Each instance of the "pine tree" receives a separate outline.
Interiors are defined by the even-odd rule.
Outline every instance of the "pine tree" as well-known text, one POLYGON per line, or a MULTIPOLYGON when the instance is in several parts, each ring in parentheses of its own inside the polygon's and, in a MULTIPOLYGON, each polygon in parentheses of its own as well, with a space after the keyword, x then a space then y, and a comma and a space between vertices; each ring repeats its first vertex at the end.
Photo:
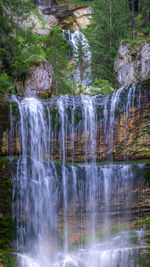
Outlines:
POLYGON ((78 32, 77 36, 75 37, 76 41, 75 49, 74 54, 74 59, 75 65, 79 74, 79 82, 82 84, 84 80, 88 80, 88 71, 90 62, 90 53, 88 43, 83 33, 82 32, 78 32))
POLYGON ((132 23, 131 22, 132 28, 132 39, 136 38, 135 37, 135 17, 139 9, 139 0, 129 0, 129 8, 130 6, 132 16, 130 17, 132 17, 131 21, 132 23))
POLYGON ((92 79, 101 78, 110 81, 110 82, 115 81, 115 75, 113 72, 113 67, 115 58, 119 44, 121 39, 126 38, 129 34, 128 18, 129 12, 129 7, 126 2, 127 1, 121 0, 93 0, 93 16, 92 23, 90 26, 87 34, 91 49, 92 57, 91 65, 92 75, 92 79))
POLYGON ((53 27, 53 28, 50 35, 47 39, 45 44, 46 46, 45 51, 47 60, 52 64, 54 72, 54 85, 55 93, 66 93, 71 91, 71 88, 69 88, 70 84, 69 85, 68 69, 69 61, 67 56, 68 54, 69 46, 68 42, 64 40, 62 31, 57 27, 53 27))
POLYGON ((32 1, 30 0, 10 0, 12 1, 6 0, 1 0, 0 3, 0 37, 1 35, 0 42, 0 72, 7 72, 10 76, 12 73, 13 64, 15 64, 15 59, 17 59, 17 55, 21 60, 21 54, 22 56, 22 62, 20 62, 20 66, 25 68, 28 66, 23 66, 23 60, 24 58, 23 53, 23 49, 22 45, 23 45, 24 36, 27 36, 26 32, 24 32, 24 28, 19 25, 23 25, 24 20, 26 19, 30 12, 31 7, 32 5, 32 1))

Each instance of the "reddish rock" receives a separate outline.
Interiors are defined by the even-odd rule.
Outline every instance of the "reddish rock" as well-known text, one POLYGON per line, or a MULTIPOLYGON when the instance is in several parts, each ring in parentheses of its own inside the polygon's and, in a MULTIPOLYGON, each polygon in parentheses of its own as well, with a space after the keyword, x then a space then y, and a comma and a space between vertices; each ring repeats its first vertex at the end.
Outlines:
POLYGON ((46 60, 42 60, 38 66, 37 65, 33 65, 30 67, 30 71, 26 81, 24 85, 24 89, 26 97, 27 96, 32 96, 37 95, 41 97, 47 97, 51 96, 52 92, 53 78, 53 71, 52 67, 46 60))

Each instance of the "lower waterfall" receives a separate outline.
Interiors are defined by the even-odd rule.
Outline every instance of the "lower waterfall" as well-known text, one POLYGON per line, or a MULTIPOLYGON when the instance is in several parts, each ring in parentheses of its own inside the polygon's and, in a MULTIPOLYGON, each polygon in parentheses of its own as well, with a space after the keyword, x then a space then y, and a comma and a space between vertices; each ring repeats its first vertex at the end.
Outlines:
MULTIPOLYGON (((57 109, 57 121, 59 121, 59 129, 53 126, 54 120, 50 109, 52 103, 44 102, 36 98, 26 98, 19 100, 14 96, 11 101, 17 103, 19 114, 19 124, 17 125, 20 150, 20 155, 17 161, 17 170, 13 177, 13 215, 16 228, 16 246, 18 250, 23 252, 18 253, 18 266, 25 267, 47 267, 52 266, 61 267, 110 267, 139 266, 139 249, 145 249, 147 245, 144 239, 144 229, 136 230, 131 228, 132 223, 139 221, 146 215, 144 199, 144 195, 147 189, 147 182, 144 177, 144 163, 118 163, 112 162, 99 164, 96 157, 97 149, 97 125, 99 120, 102 125, 102 131, 105 135, 104 147, 107 142, 109 148, 108 157, 112 160, 112 151, 114 143, 113 131, 115 127, 115 113, 120 101, 120 95, 126 91, 122 88, 114 94, 108 103, 108 96, 102 104, 102 118, 97 115, 95 97, 85 96, 78 97, 82 108, 83 123, 78 126, 84 135, 83 162, 76 164, 74 158, 75 148, 76 118, 75 113, 77 97, 61 96, 54 101, 57 109), (68 132, 70 136, 71 151, 70 156, 70 162, 67 161, 67 144, 68 132), (59 147, 59 161, 55 160, 54 152, 59 147), (71 111, 68 116, 67 109, 71 102, 71 111), (89 161, 89 150, 91 154, 89 161), (55 140, 59 140, 59 145, 55 140), (55 142, 51 143, 53 138, 55 142)), ((135 87, 133 86, 130 90, 123 108, 126 113, 126 123, 130 116, 130 107, 134 107, 135 87)), ((138 108, 140 111, 140 99, 138 99, 138 108)), ((129 134, 126 129, 125 138, 129 134)))

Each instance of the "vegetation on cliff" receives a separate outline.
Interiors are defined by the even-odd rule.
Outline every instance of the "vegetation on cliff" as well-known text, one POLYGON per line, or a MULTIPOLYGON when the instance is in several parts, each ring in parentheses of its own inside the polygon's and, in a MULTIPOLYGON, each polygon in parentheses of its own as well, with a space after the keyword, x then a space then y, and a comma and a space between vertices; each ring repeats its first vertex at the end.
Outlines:
POLYGON ((12 223, 11 210, 12 190, 12 183, 10 179, 9 160, 3 157, 0 157, 0 248, 7 249, 10 247, 10 243, 12 236, 12 223))
POLYGON ((116 85, 116 81, 115 74, 113 70, 114 62, 120 42, 125 39, 129 40, 136 37, 145 38, 149 37, 150 30, 149 32, 150 20, 149 21, 150 12, 149 1, 145 0, 141 2, 139 1, 134 1, 114 0, 106 0, 108 1, 100 0, 93 0, 92 3, 93 15, 92 19, 91 24, 86 31, 87 36, 89 41, 92 55, 91 67, 93 80, 100 78, 106 79, 107 80, 114 85, 116 85))
MULTIPOLYGON (((64 39, 61 30, 56 26, 52 29, 49 35, 38 35, 34 33, 35 27, 34 23, 27 26, 26 21, 30 16, 32 12, 37 15, 42 24, 46 23, 42 17, 35 8, 36 1, 32 0, 17 0, 9 1, 2 0, 0 3, 0 33, 1 37, 0 42, 0 91, 3 92, 9 91, 15 94, 15 84, 19 81, 25 81, 31 64, 37 64, 32 60, 36 58, 46 59, 50 62, 54 70, 54 91, 57 93, 73 93, 74 89, 70 78, 73 70, 72 66, 69 62, 68 53, 69 48, 68 44, 64 39)), ((88 39, 92 56, 91 63, 91 76, 89 80, 92 85, 99 82, 102 87, 102 80, 107 81, 112 85, 116 87, 116 82, 115 73, 113 70, 114 62, 120 41, 126 39, 130 42, 131 37, 142 38, 149 38, 150 10, 148 0, 141 1, 121 0, 95 0, 91 1, 77 0, 72 0, 68 1, 56 1, 60 4, 83 3, 92 5, 93 14, 91 22, 87 29, 83 31, 88 39)), ((78 59, 78 65, 81 71, 81 80, 82 80, 84 69, 84 64, 82 55, 85 54, 85 47, 79 44, 78 59)))
POLYGON ((16 82, 20 80, 24 82, 25 80, 31 64, 37 64, 36 59, 33 63, 33 59, 45 58, 53 65, 55 77, 55 87, 56 85, 59 92, 61 86, 62 91, 66 92, 66 87, 68 90, 67 76, 68 60, 67 56, 68 46, 66 42, 63 38, 63 34, 59 28, 55 27, 52 29, 50 35, 40 35, 34 34, 33 30, 35 26, 34 24, 30 27, 24 26, 28 17, 31 15, 31 12, 35 12, 35 7, 32 0, 26 0, 28 1, 20 0, 6 1, 2 0, 0 3, 0 25, 3 25, 0 29, 0 33, 1 37, 0 42, 0 91, 3 92, 10 91, 15 94, 15 86, 16 82))

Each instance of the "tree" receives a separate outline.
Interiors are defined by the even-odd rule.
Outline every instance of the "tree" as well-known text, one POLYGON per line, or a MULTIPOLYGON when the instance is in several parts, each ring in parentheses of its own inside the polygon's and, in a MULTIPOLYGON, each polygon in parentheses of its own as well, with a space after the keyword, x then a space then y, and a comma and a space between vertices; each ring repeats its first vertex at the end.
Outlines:
POLYGON ((1 35, 0 42, 0 73, 2 73, 6 72, 8 75, 13 76, 13 71, 17 63, 17 58, 18 60, 18 64, 20 64, 20 68, 24 69, 25 68, 27 67, 27 62, 25 63, 24 59, 26 51, 23 47, 24 42, 25 38, 24 36, 28 36, 24 30, 21 26, 29 14, 32 5, 32 1, 30 0, 22 1, 24 0, 1 0, 0 5, 0 37, 1 35))
POLYGON ((26 28, 23 27, 25 19, 30 15, 30 11, 34 12, 35 7, 33 4, 34 0, 1 0, 0 5, 0 33, 1 37, 0 42, 0 91, 5 91, 1 89, 4 88, 9 90, 18 80, 24 82, 28 73, 29 68, 31 64, 36 63, 35 61, 45 58, 52 64, 54 71, 54 85, 57 92, 62 93, 67 92, 72 89, 70 89, 70 81, 68 75, 68 65, 69 61, 67 57, 68 49, 68 45, 66 41, 64 41, 62 33, 58 27, 54 27, 51 32, 49 36, 39 36, 31 32, 34 27, 24 29, 26 28))
POLYGON ((83 33, 79 31, 79 33, 77 30, 75 37, 74 54, 74 60, 76 68, 77 75, 79 73, 78 77, 76 78, 79 78, 79 82, 82 84, 84 80, 87 80, 88 78, 88 73, 91 56, 90 54, 88 42, 83 33))
POLYGON ((69 47, 69 43, 68 42, 64 40, 62 31, 57 27, 53 27, 53 28, 50 35, 47 39, 45 43, 46 47, 45 48, 46 57, 48 61, 52 64, 54 72, 54 88, 56 93, 67 93, 71 92, 70 83, 68 73, 69 69, 68 71, 69 60, 67 56, 68 54, 69 47))
POLYGON ((149 0, 139 0, 137 14, 136 12, 135 25, 135 33, 138 32, 136 33, 140 32, 147 36, 148 35, 150 34, 150 5, 149 0))
POLYGON ((132 39, 136 38, 135 37, 135 16, 138 11, 139 7, 139 0, 129 0, 129 4, 132 14, 132 39))
POLYGON ((115 75, 113 71, 113 67, 116 54, 119 46, 120 40, 125 38, 129 36, 129 25, 128 21, 129 13, 129 8, 125 0, 94 0, 92 5, 93 13, 92 23, 91 24, 86 32, 89 42, 92 55, 91 66, 92 75, 92 79, 101 78, 109 81, 110 82, 115 82, 115 75))

